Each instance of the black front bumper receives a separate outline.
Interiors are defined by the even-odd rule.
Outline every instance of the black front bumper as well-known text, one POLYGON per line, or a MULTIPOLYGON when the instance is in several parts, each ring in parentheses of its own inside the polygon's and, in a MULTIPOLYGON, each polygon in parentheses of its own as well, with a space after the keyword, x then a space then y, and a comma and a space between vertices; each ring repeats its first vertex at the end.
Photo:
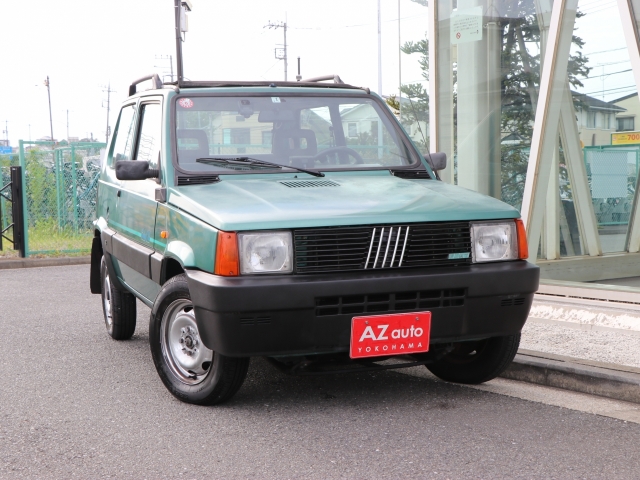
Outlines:
POLYGON ((195 270, 186 271, 201 338, 206 346, 227 356, 290 355, 349 351, 351 320, 353 316, 428 310, 432 312, 431 344, 514 334, 520 332, 526 320, 539 279, 539 268, 525 261, 514 261, 459 267, 446 267, 308 275, 223 277, 195 270))

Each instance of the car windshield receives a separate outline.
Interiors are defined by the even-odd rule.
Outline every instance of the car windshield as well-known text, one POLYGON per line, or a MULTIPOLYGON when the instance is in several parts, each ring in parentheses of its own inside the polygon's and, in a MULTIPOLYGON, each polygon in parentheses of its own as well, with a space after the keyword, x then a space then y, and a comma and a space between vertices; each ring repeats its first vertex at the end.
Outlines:
MULTIPOLYGON (((316 170, 383 168, 412 165, 415 161, 389 117, 380 105, 372 98, 340 96, 300 96, 292 95, 270 96, 180 96, 176 103, 176 129, 178 164, 182 170, 204 172, 239 170, 237 166, 222 160, 246 157, 252 160, 269 162, 288 167, 316 170), (211 158, 219 161, 201 162, 196 160, 211 158)), ((252 164, 248 161, 245 170, 253 170, 252 164)), ((264 170, 264 166, 258 166, 255 170, 264 170)))

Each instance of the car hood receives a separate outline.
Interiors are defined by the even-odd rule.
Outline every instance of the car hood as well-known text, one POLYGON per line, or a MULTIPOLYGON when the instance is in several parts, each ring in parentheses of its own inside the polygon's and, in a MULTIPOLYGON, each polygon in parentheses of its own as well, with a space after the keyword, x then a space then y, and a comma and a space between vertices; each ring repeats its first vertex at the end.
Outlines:
POLYGON ((378 224, 517 218, 520 214, 516 209, 496 199, 436 180, 408 180, 377 171, 354 174, 328 175, 324 178, 300 179, 280 175, 260 176, 226 176, 219 182, 212 184, 177 187, 169 189, 168 203, 219 229, 228 231, 378 224), (327 181, 334 184, 326 186, 327 181))

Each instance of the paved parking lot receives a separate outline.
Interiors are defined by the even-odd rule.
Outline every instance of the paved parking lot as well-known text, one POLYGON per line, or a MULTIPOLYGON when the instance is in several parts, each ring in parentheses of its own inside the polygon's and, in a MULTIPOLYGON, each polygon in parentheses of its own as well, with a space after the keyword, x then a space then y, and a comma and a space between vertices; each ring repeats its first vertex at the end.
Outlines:
POLYGON ((4 335, 0 352, 0 478, 9 478, 347 478, 370 479, 389 478, 637 478, 640 467, 640 425, 393 372, 317 377, 292 377, 279 373, 259 358, 252 361, 247 381, 232 401, 220 407, 198 407, 180 403, 167 392, 155 373, 148 345, 148 309, 139 303, 138 332, 131 341, 115 342, 105 333, 99 297, 88 293, 88 265, 77 266, 0 270, 0 328, 4 335))

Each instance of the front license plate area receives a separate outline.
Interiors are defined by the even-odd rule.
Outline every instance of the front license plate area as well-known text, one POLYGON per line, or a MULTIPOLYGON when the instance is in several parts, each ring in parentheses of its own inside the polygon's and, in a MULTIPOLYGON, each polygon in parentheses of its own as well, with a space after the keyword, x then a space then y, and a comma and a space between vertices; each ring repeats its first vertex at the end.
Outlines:
POLYGON ((352 320, 350 351, 350 358, 363 358, 381 356, 399 355, 428 352, 429 346, 431 319, 431 312, 406 313, 355 317, 352 320))

